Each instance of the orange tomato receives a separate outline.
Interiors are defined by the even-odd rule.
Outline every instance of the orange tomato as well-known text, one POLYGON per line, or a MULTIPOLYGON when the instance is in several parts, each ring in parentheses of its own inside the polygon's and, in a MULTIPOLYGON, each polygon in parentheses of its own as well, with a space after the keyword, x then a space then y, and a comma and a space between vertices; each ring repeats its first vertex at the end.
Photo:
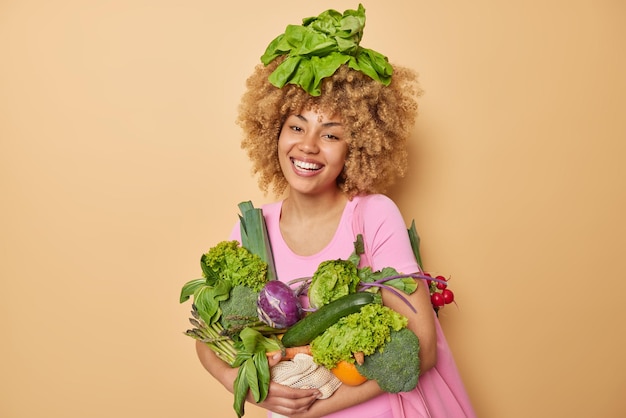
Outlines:
POLYGON ((346 361, 340 361, 331 371, 341 382, 347 385, 352 386, 357 386, 365 382, 367 379, 359 373, 354 364, 346 361))

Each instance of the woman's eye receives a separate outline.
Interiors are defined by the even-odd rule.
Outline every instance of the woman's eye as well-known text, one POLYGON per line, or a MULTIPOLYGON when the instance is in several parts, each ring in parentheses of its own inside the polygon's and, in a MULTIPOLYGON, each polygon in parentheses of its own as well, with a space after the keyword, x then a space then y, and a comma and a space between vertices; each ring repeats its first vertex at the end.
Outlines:
POLYGON ((324 135, 324 137, 330 140, 339 140, 339 137, 336 136, 331 134, 328 134, 324 135))
POLYGON ((303 129, 298 126, 291 126, 290 129, 296 132, 301 132, 302 130, 303 129))

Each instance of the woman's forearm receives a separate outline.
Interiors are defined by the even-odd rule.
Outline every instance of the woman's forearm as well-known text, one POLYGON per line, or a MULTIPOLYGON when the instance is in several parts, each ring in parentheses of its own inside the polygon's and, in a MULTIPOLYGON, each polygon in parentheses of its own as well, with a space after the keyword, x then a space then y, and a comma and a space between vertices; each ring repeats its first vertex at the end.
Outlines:
MULTIPOLYGON (((246 397, 247 401, 261 407, 279 414, 291 417, 302 413, 308 410, 313 403, 321 396, 319 390, 315 389, 296 389, 270 382, 269 392, 265 400, 260 403, 256 403, 253 398, 253 395, 249 392, 246 397)), ((230 392, 234 394, 234 382, 237 376, 238 368, 233 368, 222 360, 204 343, 196 341, 196 350, 200 361, 204 368, 230 392)), ((270 360, 270 367, 280 359, 270 360)))
POLYGON ((430 299, 430 293, 427 285, 425 281, 419 279, 417 290, 407 297, 417 312, 414 312, 399 298, 385 289, 382 290, 383 301, 385 305, 408 318, 408 328, 415 333, 419 340, 420 344, 420 349, 419 353, 420 361, 420 373, 424 373, 434 367, 437 361, 437 337, 435 325, 435 314, 430 299))
POLYGON ((219 358, 208 345, 200 341, 196 341, 196 351, 199 359, 204 368, 230 392, 234 393, 234 386, 233 384, 237 373, 237 369, 235 369, 219 358))

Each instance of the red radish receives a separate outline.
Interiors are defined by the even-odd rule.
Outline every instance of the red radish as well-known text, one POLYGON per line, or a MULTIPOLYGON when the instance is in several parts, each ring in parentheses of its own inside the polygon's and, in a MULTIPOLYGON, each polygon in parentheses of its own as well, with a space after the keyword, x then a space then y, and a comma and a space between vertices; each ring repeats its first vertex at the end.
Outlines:
POLYGON ((438 292, 431 294, 431 303, 436 307, 440 307, 444 306, 445 302, 444 298, 441 293, 436 293, 438 292))
MULTIPOLYGON (((446 288, 447 286, 447 284, 442 282, 437 282, 436 286, 437 286, 438 289, 442 290, 446 288)), ((442 281, 446 281, 446 278, 442 276, 438 276, 435 278, 442 281)))
POLYGON ((442 296, 444 300, 445 304, 449 304, 453 302, 454 300, 454 294, 451 290, 447 289, 444 289, 442 292, 442 296))

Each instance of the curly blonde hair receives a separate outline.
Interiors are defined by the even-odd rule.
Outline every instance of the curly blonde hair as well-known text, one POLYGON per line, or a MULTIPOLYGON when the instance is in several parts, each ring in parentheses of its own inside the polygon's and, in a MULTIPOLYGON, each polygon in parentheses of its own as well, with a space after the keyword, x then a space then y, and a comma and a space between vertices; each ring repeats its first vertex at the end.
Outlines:
POLYGON ((410 131, 414 126, 418 108, 417 98, 421 93, 415 71, 395 65, 391 83, 387 86, 343 64, 332 77, 324 78, 321 88, 323 93, 315 98, 296 85, 288 84, 281 88, 274 87, 267 78, 282 61, 282 56, 266 66, 259 64, 245 83, 247 88, 240 103, 237 123, 243 130, 242 147, 252 162, 252 173, 259 176, 258 183, 261 190, 266 193, 272 188, 275 193, 280 194, 286 190, 288 184, 281 170, 277 156, 278 138, 284 122, 289 115, 307 109, 322 109, 326 113, 338 116, 343 123, 348 150, 344 170, 337 180, 338 187, 350 198, 360 194, 383 193, 400 177, 405 176, 407 164, 407 141, 410 131))

